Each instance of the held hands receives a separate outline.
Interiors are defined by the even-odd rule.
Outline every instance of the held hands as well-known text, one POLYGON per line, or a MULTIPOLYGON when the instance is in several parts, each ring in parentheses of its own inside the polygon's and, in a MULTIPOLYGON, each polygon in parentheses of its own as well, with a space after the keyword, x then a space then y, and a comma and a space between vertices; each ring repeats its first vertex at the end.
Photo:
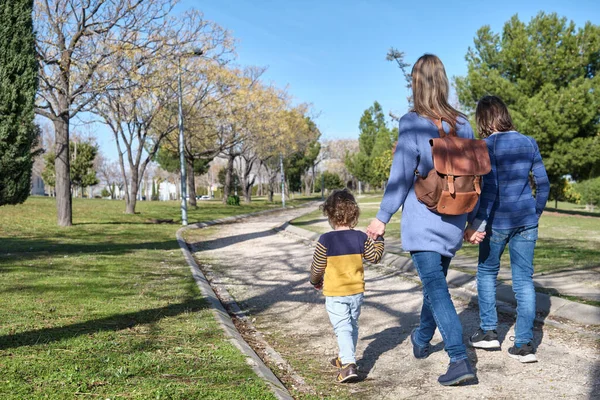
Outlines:
POLYGON ((385 232, 386 224, 377 219, 373 219, 367 228, 366 232, 367 236, 373 240, 375 240, 380 236, 384 236, 385 232))
POLYGON ((479 232, 473 229, 469 228, 467 228, 464 233, 464 240, 467 241, 472 244, 480 244, 483 240, 485 238, 486 234, 485 232, 479 232))
POLYGON ((314 289, 318 291, 322 290, 323 288, 323 281, 321 281, 321 282, 315 285, 313 285, 314 289))

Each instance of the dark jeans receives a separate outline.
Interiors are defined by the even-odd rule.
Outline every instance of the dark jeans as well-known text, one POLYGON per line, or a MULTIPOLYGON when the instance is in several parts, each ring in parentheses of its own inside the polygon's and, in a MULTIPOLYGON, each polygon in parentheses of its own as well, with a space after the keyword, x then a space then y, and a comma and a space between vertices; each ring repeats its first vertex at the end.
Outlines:
POLYGON ((420 324, 416 334, 416 341, 418 345, 424 346, 430 342, 437 326, 445 344, 445 349, 449 356, 452 363, 467 358, 466 350, 462 336, 462 326, 449 293, 446 277, 451 258, 445 257, 438 253, 426 251, 411 252, 412 259, 423 286, 423 304, 420 319, 420 324))

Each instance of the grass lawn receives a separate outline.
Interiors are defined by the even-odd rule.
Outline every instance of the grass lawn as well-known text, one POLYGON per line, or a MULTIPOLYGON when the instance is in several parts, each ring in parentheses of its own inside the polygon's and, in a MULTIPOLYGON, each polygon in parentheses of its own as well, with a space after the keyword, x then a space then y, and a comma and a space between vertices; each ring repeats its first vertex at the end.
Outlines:
MULTIPOLYGON (((600 266, 600 212, 598 216, 588 215, 574 215, 560 212, 561 208, 568 209, 563 204, 559 203, 559 213, 554 210, 545 212, 540 220, 539 237, 536 247, 534 265, 536 273, 558 271, 568 269, 584 269, 600 266)), ((381 200, 381 196, 368 195, 357 199, 361 208, 361 215, 358 226, 360 228, 366 228, 371 220, 375 217, 381 200)), ((294 225, 320 233, 330 230, 328 227, 310 226, 318 220, 326 221, 319 210, 292 221, 294 225)), ((401 214, 399 211, 386 226, 386 238, 400 238, 400 223, 401 214)), ((478 246, 466 245, 456 254, 477 257, 478 251, 478 246)), ((503 256, 503 266, 507 266, 509 261, 508 250, 503 256)), ((554 207, 554 203, 552 202, 547 205, 554 207)))
MULTIPOLYGON (((180 218, 179 202, 139 202, 137 215, 126 215, 124 201, 73 199, 74 227, 57 228, 55 202, 50 198, 31 197, 22 205, 0 207, 0 263, 2 303, 0 310, 0 399, 74 398, 209 399, 263 399, 274 398, 266 385, 255 375, 242 354, 227 340, 192 278, 175 238, 180 218), (175 224, 149 224, 151 218, 175 220, 175 224)), ((261 200, 238 207, 226 207, 215 201, 201 201, 197 210, 188 210, 190 223, 279 207, 261 200)), ((297 204, 302 200, 294 200, 287 204, 297 204)))

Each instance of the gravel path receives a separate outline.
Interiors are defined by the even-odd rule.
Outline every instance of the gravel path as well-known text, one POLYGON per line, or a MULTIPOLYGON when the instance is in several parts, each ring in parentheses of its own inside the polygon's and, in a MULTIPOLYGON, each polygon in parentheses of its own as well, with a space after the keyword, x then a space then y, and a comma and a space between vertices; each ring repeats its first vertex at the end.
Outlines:
MULTIPOLYGON (((585 399, 600 398, 600 357, 597 340, 566 330, 540 325, 535 329, 539 363, 522 364, 508 357, 506 353, 514 327, 514 317, 507 315, 500 315, 499 335, 504 339, 502 351, 490 352, 469 350, 469 356, 477 371, 478 384, 451 388, 441 387, 436 378, 446 371, 448 360, 438 333, 433 339, 435 352, 426 360, 413 359, 408 334, 417 325, 422 298, 419 282, 384 272, 377 268, 367 268, 365 301, 360 319, 360 331, 357 355, 362 381, 348 385, 331 385, 332 390, 322 389, 324 382, 332 382, 336 372, 328 368, 326 360, 335 355, 337 346, 324 306, 324 297, 313 289, 308 280, 313 248, 310 244, 290 234, 276 232, 274 228, 310 210, 300 208, 249 218, 238 223, 219 226, 208 240, 195 242, 193 231, 188 238, 197 259, 207 273, 213 275, 215 283, 225 288, 249 315, 258 331, 262 332, 272 346, 294 365, 307 365, 306 370, 298 366, 294 371, 324 397, 335 398, 337 393, 354 393, 354 397, 370 399, 439 398, 493 399, 552 398, 585 399), (315 376, 311 365, 318 365, 321 373, 315 376)), ((455 297, 455 304, 464 328, 465 340, 478 326, 477 308, 455 297)))

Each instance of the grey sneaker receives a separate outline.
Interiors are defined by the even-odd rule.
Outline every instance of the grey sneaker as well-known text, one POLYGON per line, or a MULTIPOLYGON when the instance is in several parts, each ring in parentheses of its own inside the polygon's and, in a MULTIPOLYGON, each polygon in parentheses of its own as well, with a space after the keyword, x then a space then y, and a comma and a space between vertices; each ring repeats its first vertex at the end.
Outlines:
POLYGON ((488 349, 500 349, 500 344, 498 340, 498 336, 496 330, 492 330, 484 331, 479 327, 478 331, 469 338, 469 345, 475 348, 488 349))
POLYGON ((509 356, 518 360, 522 363, 532 363, 537 362, 537 359, 532 343, 530 342, 526 344, 523 344, 519 347, 516 346, 516 344, 508 349, 509 356))

